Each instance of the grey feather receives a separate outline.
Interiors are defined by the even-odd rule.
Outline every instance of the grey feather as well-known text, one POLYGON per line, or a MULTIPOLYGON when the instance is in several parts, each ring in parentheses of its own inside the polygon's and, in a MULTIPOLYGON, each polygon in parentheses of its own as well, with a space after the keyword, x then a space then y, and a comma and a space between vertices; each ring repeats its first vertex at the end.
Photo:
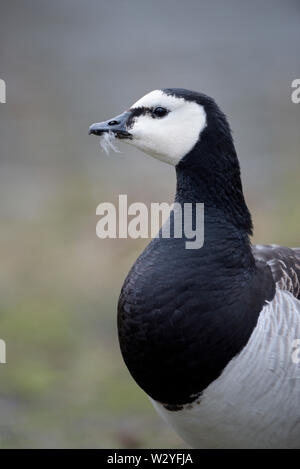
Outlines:
POLYGON ((256 245, 252 247, 253 254, 256 260, 266 262, 269 266, 272 272, 274 280, 279 288, 290 292, 298 299, 300 299, 300 248, 291 248, 274 245, 256 245))

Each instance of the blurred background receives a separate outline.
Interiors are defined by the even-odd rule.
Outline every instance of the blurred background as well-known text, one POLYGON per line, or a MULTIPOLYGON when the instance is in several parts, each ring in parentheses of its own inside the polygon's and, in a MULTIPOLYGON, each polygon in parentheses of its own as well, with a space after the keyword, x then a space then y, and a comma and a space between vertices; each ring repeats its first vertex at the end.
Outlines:
POLYGON ((116 330, 116 307, 121 286, 129 269, 148 240, 101 240, 96 237, 96 207, 101 202, 117 202, 119 194, 128 194, 128 202, 172 202, 175 186, 175 169, 120 143, 121 154, 103 155, 97 138, 88 136, 89 124, 117 115, 150 90, 167 87, 181 87, 204 92, 214 97, 229 118, 241 164, 245 195, 253 215, 255 230, 254 242, 299 245, 300 106, 291 102, 291 82, 300 76, 300 5, 298 0, 229 1, 169 0, 59 0, 9 0, 0 6, 0 77, 7 82, 7 104, 0 104, 0 138, 1 146, 0 197, 1 203, 0 336, 7 344, 7 364, 0 364, 0 447, 5 448, 165 448, 185 447, 181 441, 157 416, 146 396, 132 380, 121 358, 116 330))

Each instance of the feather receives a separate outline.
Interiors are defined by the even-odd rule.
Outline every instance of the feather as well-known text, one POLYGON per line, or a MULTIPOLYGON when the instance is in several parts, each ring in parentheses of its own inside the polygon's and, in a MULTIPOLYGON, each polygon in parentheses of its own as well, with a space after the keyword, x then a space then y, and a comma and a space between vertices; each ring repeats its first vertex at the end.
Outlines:
POLYGON ((113 132, 109 131, 110 132, 104 132, 100 137, 100 144, 103 151, 108 155, 110 151, 111 150, 117 153, 121 153, 120 152, 114 143, 115 138, 115 134, 113 132))

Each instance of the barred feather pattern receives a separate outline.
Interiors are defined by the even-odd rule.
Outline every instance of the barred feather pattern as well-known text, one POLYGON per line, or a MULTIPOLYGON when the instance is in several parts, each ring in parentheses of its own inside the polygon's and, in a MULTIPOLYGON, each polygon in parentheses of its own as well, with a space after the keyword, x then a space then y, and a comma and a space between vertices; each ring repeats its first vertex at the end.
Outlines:
POLYGON ((283 247, 276 245, 256 245, 252 247, 254 257, 256 260, 266 262, 269 266, 272 272, 274 280, 279 288, 290 292, 298 299, 300 299, 300 248, 293 248, 283 247))
POLYGON ((263 308, 256 326, 247 345, 226 367, 220 377, 208 386, 199 398, 179 411, 170 411, 158 403, 153 401, 154 407, 188 444, 195 448, 300 448, 300 363, 293 361, 294 343, 295 339, 300 339, 300 301, 295 298, 292 293, 277 286, 275 298, 263 308))

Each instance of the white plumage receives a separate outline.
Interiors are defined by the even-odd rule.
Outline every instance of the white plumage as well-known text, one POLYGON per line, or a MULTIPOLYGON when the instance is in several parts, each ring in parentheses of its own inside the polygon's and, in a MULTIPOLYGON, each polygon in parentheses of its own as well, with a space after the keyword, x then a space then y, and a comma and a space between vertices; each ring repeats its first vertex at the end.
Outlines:
POLYGON ((207 388, 199 400, 176 412, 169 411, 157 402, 152 401, 155 408, 189 445, 196 448, 299 448, 300 444, 300 363, 294 363, 292 359, 294 339, 300 338, 300 302, 289 292, 277 288, 274 300, 264 307, 257 324, 247 345, 227 366, 220 377, 207 388))

